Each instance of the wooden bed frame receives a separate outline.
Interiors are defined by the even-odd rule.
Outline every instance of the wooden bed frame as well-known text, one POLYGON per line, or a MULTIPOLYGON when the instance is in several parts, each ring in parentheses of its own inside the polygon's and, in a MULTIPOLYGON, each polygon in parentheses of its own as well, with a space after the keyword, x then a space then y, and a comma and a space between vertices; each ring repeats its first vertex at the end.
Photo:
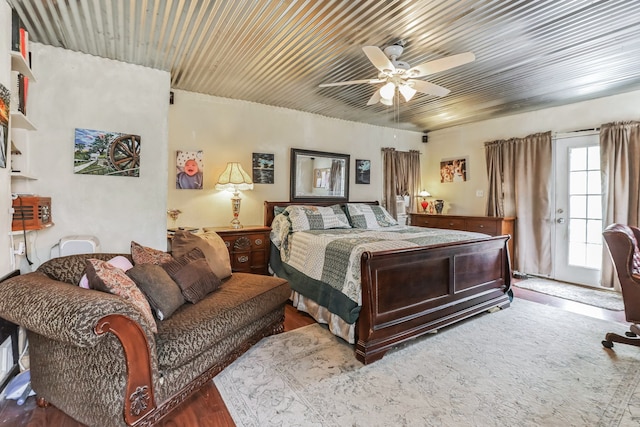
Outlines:
MULTIPOLYGON (((511 304, 507 293, 510 288, 511 274, 507 242, 511 236, 497 236, 473 240, 405 249, 363 253, 361 262, 362 306, 356 325, 356 358, 365 364, 380 360, 388 350, 401 343, 496 307, 505 308, 511 304)), ((297 204, 327 206, 337 202, 271 202, 265 201, 264 224, 270 226, 273 220, 275 206, 284 207, 297 204)), ((357 202, 373 204, 378 202, 357 202)))

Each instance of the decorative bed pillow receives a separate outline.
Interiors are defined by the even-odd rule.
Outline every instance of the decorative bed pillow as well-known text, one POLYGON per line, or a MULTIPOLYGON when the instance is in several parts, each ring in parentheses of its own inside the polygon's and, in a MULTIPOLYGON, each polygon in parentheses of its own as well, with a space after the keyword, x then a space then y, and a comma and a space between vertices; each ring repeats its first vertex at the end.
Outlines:
POLYGON ((271 242, 280 250, 282 243, 287 237, 291 231, 292 226, 289 218, 287 214, 280 214, 276 215, 272 222, 271 226, 270 237, 271 242))
POLYGON ((397 221, 381 206, 358 203, 347 203, 347 211, 352 228, 365 229, 374 229, 398 225, 397 221))
POLYGON ((131 243, 131 254, 134 264, 154 264, 161 265, 174 259, 169 253, 148 247, 143 246, 133 241, 131 243))
POLYGON ((339 228, 351 228, 345 213, 339 205, 335 205, 327 207, 317 206, 292 205, 286 208, 292 225, 292 231, 319 230, 339 228))
MULTIPOLYGON (((126 257, 122 256, 117 256, 107 261, 110 264, 121 269, 125 272, 134 266, 130 262, 126 257)), ((79 283, 79 287, 87 289, 90 289, 89 282, 86 274, 84 274, 81 279, 79 283)))
POLYGON ((192 303, 196 303, 201 300, 208 294, 216 290, 220 286, 221 281, 213 272, 207 263, 203 252, 198 248, 194 248, 185 255, 170 262, 161 265, 173 280, 177 283, 181 290, 183 297, 188 301, 192 303))
POLYGON ((185 255, 193 249, 197 247, 201 250, 205 257, 206 261, 211 269, 219 279, 224 279, 231 276, 232 272, 229 252, 223 239, 216 232, 207 232, 201 235, 197 235, 187 231, 179 231, 174 234, 171 244, 172 255, 177 259, 185 255))
POLYGON ((157 334, 157 326, 149 304, 143 293, 138 288, 132 279, 128 277, 123 270, 101 260, 91 258, 86 261, 87 269, 87 274, 91 288, 116 295, 128 300, 138 308, 147 322, 153 332, 157 334))
POLYGON ((131 278, 142 291, 146 297, 151 307, 159 320, 164 320, 170 317, 174 312, 178 308, 185 303, 180 287, 174 282, 168 274, 161 266, 152 264, 140 264, 130 269, 126 272, 127 276, 131 278))

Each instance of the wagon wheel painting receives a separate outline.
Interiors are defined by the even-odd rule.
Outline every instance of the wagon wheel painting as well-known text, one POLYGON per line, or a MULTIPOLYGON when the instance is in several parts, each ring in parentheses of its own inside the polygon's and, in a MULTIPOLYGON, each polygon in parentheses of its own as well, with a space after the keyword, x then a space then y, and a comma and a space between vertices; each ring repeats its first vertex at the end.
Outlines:
POLYGON ((108 151, 109 153, 109 161, 113 168, 122 172, 121 175, 132 176, 138 176, 140 161, 140 137, 137 135, 122 135, 116 138, 110 143, 108 151))

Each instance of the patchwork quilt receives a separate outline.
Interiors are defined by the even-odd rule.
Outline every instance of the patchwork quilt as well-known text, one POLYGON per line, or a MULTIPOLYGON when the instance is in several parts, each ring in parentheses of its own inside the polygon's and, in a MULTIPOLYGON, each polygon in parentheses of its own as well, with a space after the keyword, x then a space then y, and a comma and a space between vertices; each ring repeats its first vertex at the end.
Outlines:
MULTIPOLYGON (((462 231, 406 226, 399 225, 372 230, 353 229, 306 230, 293 233, 280 230, 274 226, 272 233, 272 241, 278 249, 283 268, 301 273, 315 282, 329 286, 331 290, 319 291, 321 295, 337 291, 353 302, 355 306, 361 306, 360 263, 362 253, 366 251, 374 252, 462 241, 488 237, 484 234, 462 231)), ((305 294, 304 289, 296 289, 296 281, 289 278, 293 289, 305 294)), ((313 299, 315 295, 304 295, 313 299)), ((321 304, 324 302, 315 300, 321 304)))

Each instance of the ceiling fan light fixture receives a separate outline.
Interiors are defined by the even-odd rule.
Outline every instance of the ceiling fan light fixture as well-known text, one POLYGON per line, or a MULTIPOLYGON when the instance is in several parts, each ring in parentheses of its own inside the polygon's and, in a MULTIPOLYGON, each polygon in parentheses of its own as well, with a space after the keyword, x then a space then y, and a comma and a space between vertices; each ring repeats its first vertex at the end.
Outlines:
POLYGON ((409 102, 416 93, 417 91, 413 88, 407 84, 402 84, 404 85, 399 86, 399 90, 403 96, 406 102, 409 102))
POLYGON ((380 90, 380 95, 383 99, 387 99, 392 100, 395 94, 395 90, 396 86, 393 82, 387 82, 380 90))
POLYGON ((381 97, 380 99, 380 103, 381 103, 388 106, 392 106, 393 104, 393 99, 390 99, 381 97))

